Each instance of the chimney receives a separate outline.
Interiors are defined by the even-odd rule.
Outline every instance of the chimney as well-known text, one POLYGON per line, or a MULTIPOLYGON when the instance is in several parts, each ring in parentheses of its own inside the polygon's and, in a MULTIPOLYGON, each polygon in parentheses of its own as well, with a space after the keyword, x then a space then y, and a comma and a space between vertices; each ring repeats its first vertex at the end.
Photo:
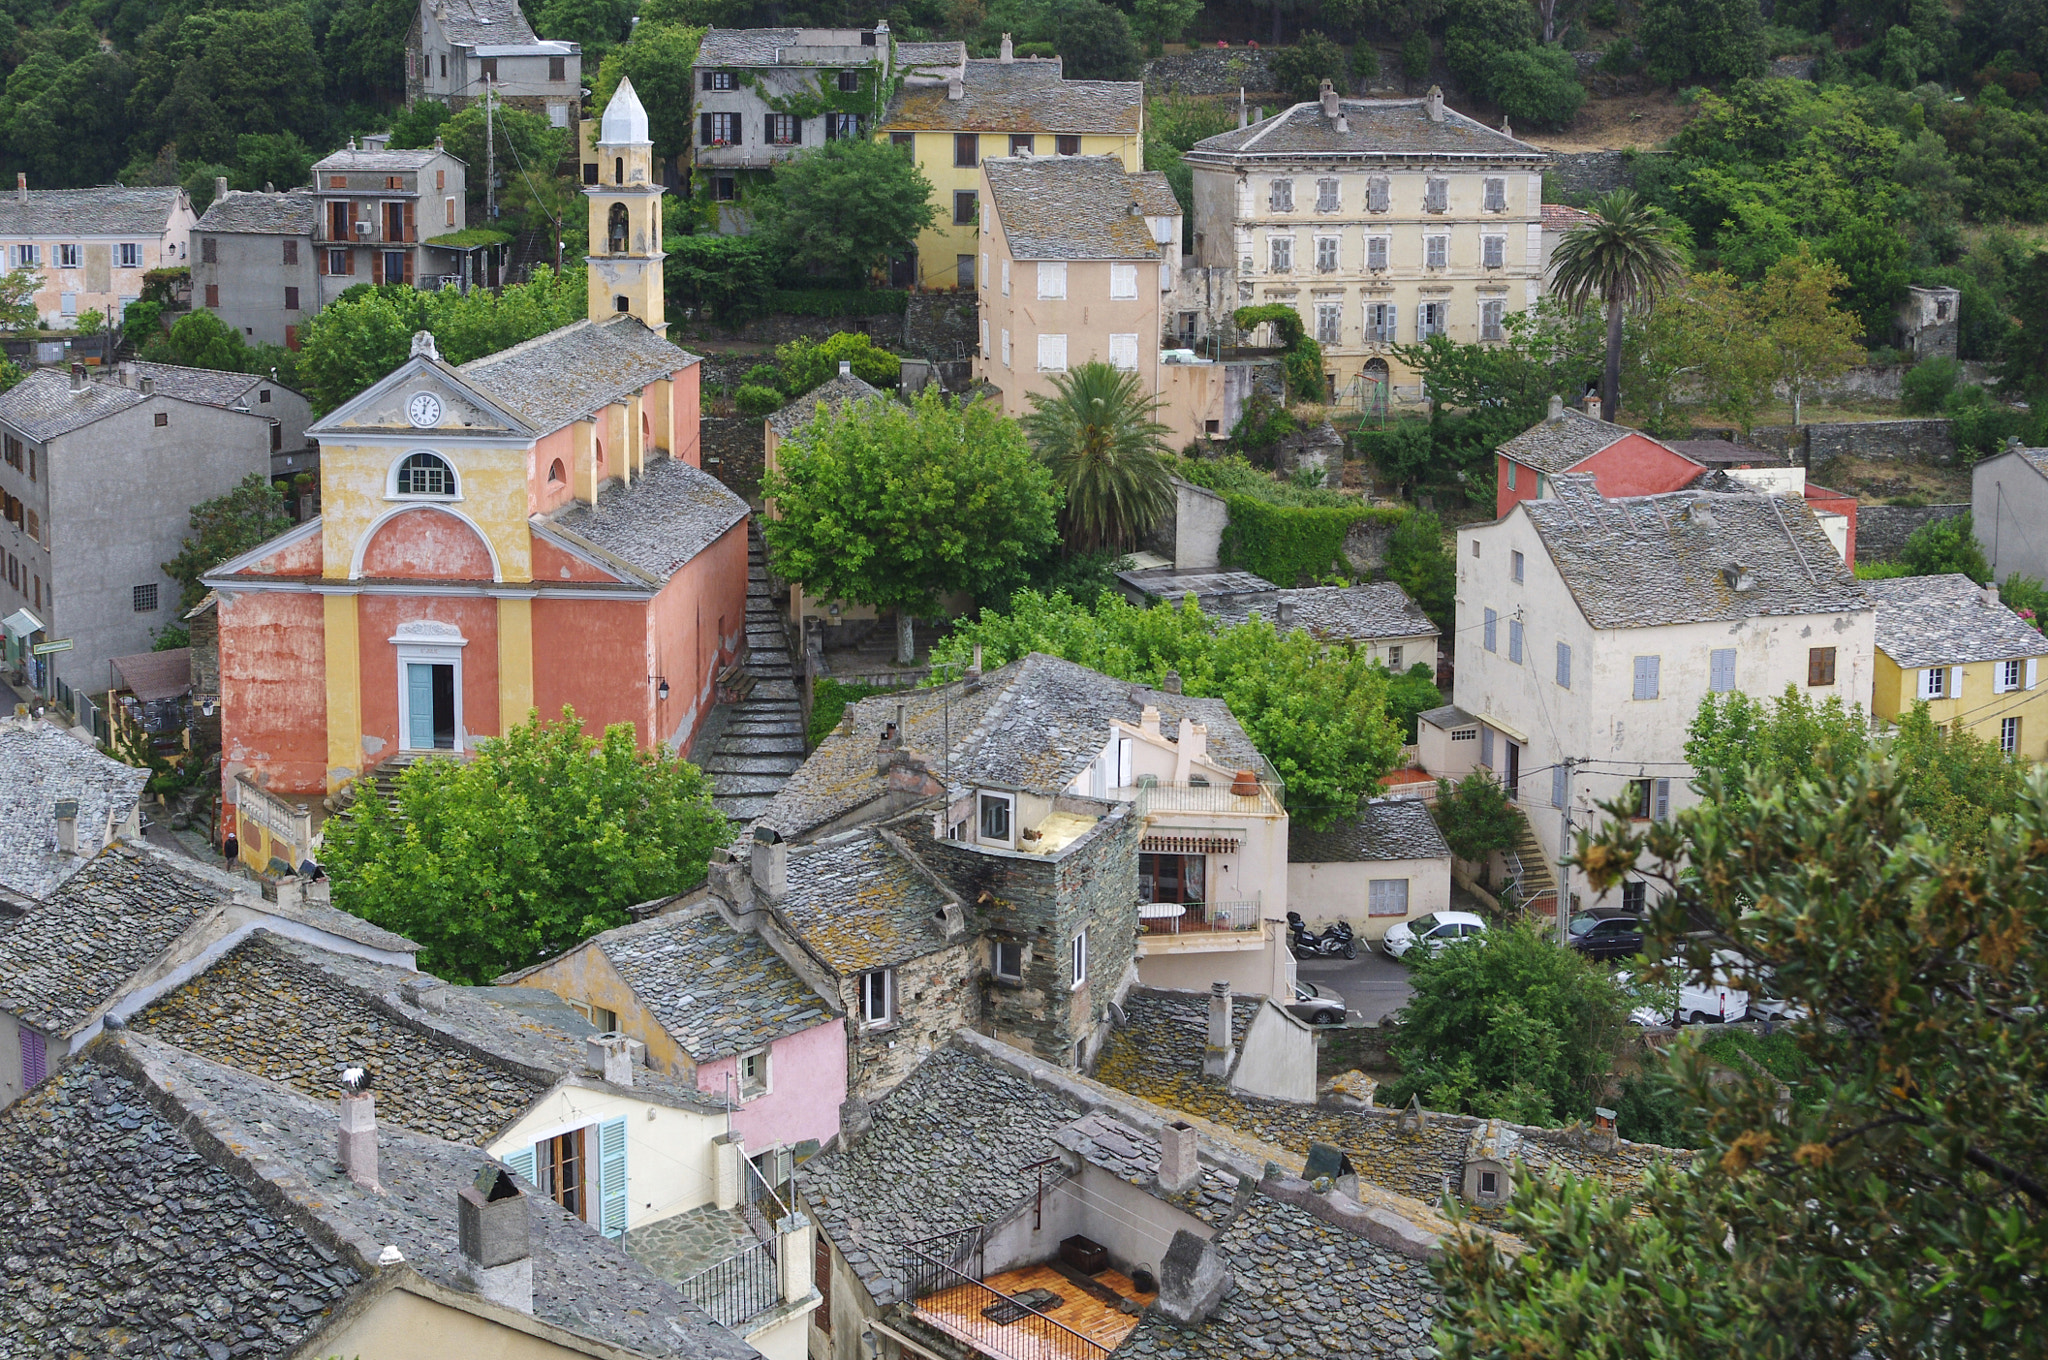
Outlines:
POLYGON ((215 176, 214 181, 214 197, 216 201, 225 198, 228 193, 228 179, 224 176, 215 176))
POLYGON ((787 862, 788 845, 772 827, 756 826, 750 862, 751 877, 757 892, 766 903, 772 905, 780 901, 786 894, 787 862))
POLYGON ((437 135, 433 144, 433 149, 438 152, 443 152, 446 150, 444 141, 442 137, 437 135))
POLYGON ((1512 138, 1514 134, 1508 119, 1504 116, 1502 120, 1500 131, 1505 136, 1512 138))
POLYGON ((155 391, 155 379, 151 376, 140 376, 138 380, 138 390, 145 395, 153 395, 155 391))
POLYGON ((1600 415, 1601 405, 1600 395, 1596 392, 1588 392, 1583 400, 1584 413, 1597 419, 1600 415))
POLYGON ((1012 35, 1006 32, 1002 34, 1000 45, 1000 62, 1007 64, 1013 62, 1014 58, 1013 50, 1012 35))
POLYGON ((1295 601, 1289 596, 1283 593, 1275 604, 1276 623, 1280 629, 1285 630, 1293 625, 1295 613, 1295 601))
POLYGON ((1160 713, 1156 706, 1147 704, 1142 708, 1140 720, 1140 731, 1148 735, 1155 736, 1160 735, 1160 713))
POLYGON ((78 802, 74 799, 59 800, 53 805, 57 847, 60 853, 76 855, 78 851, 78 802))
POLYGON ((1168 1194, 1177 1194, 1193 1188, 1199 1181, 1201 1173, 1196 1134, 1192 1126, 1183 1121, 1174 1121, 1162 1128, 1160 1135, 1160 1161, 1158 1180, 1160 1188, 1168 1194))
POLYGON ((962 79, 958 77, 951 77, 947 83, 947 92, 946 96, 949 101, 961 101, 964 97, 964 85, 962 79))
POLYGON ((369 1073, 362 1067, 349 1067, 342 1073, 343 1091, 339 1106, 339 1154, 342 1168, 352 1182, 365 1189, 378 1190, 378 1148, 373 1096, 368 1091, 369 1073))
POLYGON ((1189 731, 1183 736, 1183 748, 1191 759, 1206 758, 1208 729, 1204 723, 1191 723, 1189 731))
POLYGON ((81 362, 75 362, 71 364, 70 381, 70 391, 75 394, 85 391, 89 385, 85 365, 81 362))
POLYGON ((1725 582, 1732 591, 1739 593, 1745 593, 1753 589, 1755 584, 1752 574, 1745 565, 1737 563, 1723 567, 1722 574, 1725 582))
POLYGON ((978 680, 983 674, 984 670, 983 659, 983 644, 978 641, 973 644, 971 663, 966 673, 966 678, 970 680, 978 680))
POLYGON ((264 193, 275 193, 274 183, 270 181, 266 181, 264 185, 264 193))
POLYGON ((1175 669, 1169 669, 1164 676, 1161 688, 1167 693, 1177 695, 1183 693, 1183 682, 1180 673, 1175 669))
POLYGON ((1339 97, 1332 84, 1327 78, 1320 83, 1319 96, 1320 108, 1322 117, 1335 121, 1340 115, 1339 97))
POLYGON ((1234 1286, 1234 1277, 1224 1264, 1221 1250, 1186 1229, 1177 1230, 1159 1267, 1159 1293, 1154 1308, 1183 1327, 1195 1326, 1207 1320, 1234 1286))
POLYGON ((1987 584, 1981 587, 1981 599, 1983 604, 1988 607, 2002 607, 2002 601, 1998 587, 1994 584, 1987 584))
POLYGON ((1241 96, 1237 116, 1237 127, 1242 130, 1249 125, 1249 108, 1243 101, 1241 96))
POLYGON ((633 1086, 633 1072, 645 1050, 644 1044, 616 1031, 588 1036, 586 1040, 586 1060, 592 1072, 600 1076, 608 1084, 623 1087, 633 1086))
POLYGON ((1562 417, 1564 405, 1561 395, 1554 394, 1550 397, 1547 418, 1551 420, 1558 420, 1562 417))
POLYGON ((1231 789, 1232 797, 1257 797, 1259 792, 1259 781, 1256 773, 1252 770, 1240 769, 1234 773, 1231 789))
POLYGON ((1204 1075, 1221 1077, 1228 1074, 1233 1058, 1232 1002, 1231 984, 1227 981, 1212 982, 1209 1004, 1208 1031, 1203 1066, 1204 1075))
POLYGON ((525 1196, 509 1173, 497 1166, 485 1166, 472 1184, 458 1191, 458 1236, 464 1274, 484 1300, 529 1315, 533 1313, 533 1268, 529 1211, 525 1196))
POLYGON ((1425 97, 1425 110, 1430 122, 1442 123, 1444 117, 1443 96, 1440 86, 1432 85, 1425 97))
POLYGON ((852 375, 851 364, 850 360, 844 359, 839 361, 838 370, 839 377, 844 378, 850 378, 852 375))
POLYGON ((25 172, 17 172, 17 202, 26 203, 29 197, 27 177, 25 172))

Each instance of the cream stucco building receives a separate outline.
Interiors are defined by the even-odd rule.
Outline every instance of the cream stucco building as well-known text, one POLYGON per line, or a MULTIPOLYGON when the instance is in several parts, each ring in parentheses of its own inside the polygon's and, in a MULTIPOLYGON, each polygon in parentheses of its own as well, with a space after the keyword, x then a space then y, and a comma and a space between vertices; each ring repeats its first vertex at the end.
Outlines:
POLYGON ((0 246, 6 270, 31 269, 41 278, 33 298, 41 325, 51 328, 70 328, 81 311, 95 310, 118 319, 128 304, 140 298, 148 271, 187 266, 190 234, 198 219, 184 190, 176 186, 129 188, 110 186, 84 189, 30 190, 25 173, 19 175, 13 197, 0 197, 0 246))

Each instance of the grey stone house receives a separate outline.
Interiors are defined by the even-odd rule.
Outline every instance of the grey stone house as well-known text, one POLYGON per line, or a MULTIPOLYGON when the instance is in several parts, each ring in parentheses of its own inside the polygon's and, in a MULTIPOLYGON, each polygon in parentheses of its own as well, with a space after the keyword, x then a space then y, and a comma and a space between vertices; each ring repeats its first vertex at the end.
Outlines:
POLYGON ((572 127, 581 98, 581 44, 538 39, 516 0, 421 0, 406 39, 405 72, 407 105, 426 99, 442 101, 454 112, 484 97, 487 85, 502 104, 545 114, 555 127, 572 127))
POLYGON ((1972 473, 1972 523, 1976 537, 1992 568, 1992 579, 2001 581, 2015 573, 2038 580, 2048 580, 2048 502, 2048 448, 2024 448, 2015 437, 1998 453, 1975 464, 1972 473))
POLYGON ((282 192, 219 192, 194 230, 192 279, 195 302, 216 313, 226 324, 240 331, 246 341, 298 347, 298 330, 323 305, 314 237, 319 207, 310 189, 302 186, 282 192))
POLYGON ((90 379, 81 365, 69 372, 39 369, 0 397, 0 611, 6 662, 16 675, 75 711, 73 691, 89 693, 107 688, 109 659, 150 650, 153 633, 178 622, 179 587, 161 567, 180 551, 192 505, 221 496, 251 473, 269 477, 279 426, 262 414, 261 393, 283 390, 253 379, 256 400, 245 410, 159 390, 90 379), (68 640, 70 647, 37 658, 33 644, 68 640))
POLYGON ((407 283, 423 289, 456 285, 468 256, 461 247, 431 245, 434 240, 464 231, 466 224, 466 164, 439 146, 414 150, 359 149, 352 138, 350 145, 314 164, 314 196, 319 204, 314 231, 322 305, 356 283, 407 283))

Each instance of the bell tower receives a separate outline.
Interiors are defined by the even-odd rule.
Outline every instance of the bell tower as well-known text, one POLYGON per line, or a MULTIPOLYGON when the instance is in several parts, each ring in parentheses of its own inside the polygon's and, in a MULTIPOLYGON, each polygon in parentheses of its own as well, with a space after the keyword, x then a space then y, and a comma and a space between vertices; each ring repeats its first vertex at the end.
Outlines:
POLYGON ((604 112, 595 148, 599 171, 597 184, 584 190, 589 200, 588 315, 594 324, 621 313, 636 316, 653 331, 665 337, 661 200, 665 189, 654 179, 648 116, 629 79, 622 79, 604 112))

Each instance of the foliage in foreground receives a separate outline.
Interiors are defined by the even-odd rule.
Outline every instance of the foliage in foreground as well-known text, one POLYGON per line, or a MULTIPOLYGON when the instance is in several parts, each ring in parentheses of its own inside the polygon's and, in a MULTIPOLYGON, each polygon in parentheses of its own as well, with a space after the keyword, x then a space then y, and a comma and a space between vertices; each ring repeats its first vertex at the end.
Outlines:
POLYGON ((610 725, 599 738, 587 736, 572 709, 564 708, 561 721, 549 724, 536 714, 502 738, 486 739, 472 760, 422 759, 398 777, 395 811, 372 794, 327 824, 322 862, 332 878, 336 906, 421 943, 421 968, 454 980, 480 985, 506 971, 535 964, 601 931, 627 923, 629 905, 681 892, 702 880, 711 850, 725 840, 729 825, 710 800, 710 782, 694 765, 664 752, 640 752, 631 724, 610 725))
POLYGON ((251 473, 229 493, 191 507, 187 533, 175 558, 161 565, 166 574, 180 583, 179 616, 199 603, 207 592, 200 578, 207 571, 259 545, 290 527, 292 520, 283 491, 263 473, 251 473))
POLYGON ((1773 972, 1779 991, 1830 1021, 1790 1029, 1813 1074, 1806 1099, 1781 1110, 1774 1077, 1714 1081, 1705 1062, 1684 1063, 1680 1086, 1704 1133, 1692 1165, 1655 1169, 1632 1196, 1612 1196, 1587 1180, 1522 1178, 1506 1224, 1530 1249, 1512 1262, 1489 1241, 1465 1237, 1433 1264, 1447 1307, 1435 1341, 1448 1360, 1485 1356, 1633 1357, 1738 1354, 1768 1360, 1814 1357, 2023 1356, 2048 1350, 2048 1300, 2039 1272, 2048 1255, 2048 1106, 2042 982, 2048 947, 2048 783, 2036 776, 1976 848, 1933 835, 1901 793, 1902 765, 1875 754, 1841 768, 1732 788, 1710 775, 1707 800, 1642 833, 1617 820, 1581 843, 1577 860, 1600 889, 1647 860, 1672 893, 1654 911, 1648 957, 1666 951, 1703 976, 1716 949, 1773 972))

